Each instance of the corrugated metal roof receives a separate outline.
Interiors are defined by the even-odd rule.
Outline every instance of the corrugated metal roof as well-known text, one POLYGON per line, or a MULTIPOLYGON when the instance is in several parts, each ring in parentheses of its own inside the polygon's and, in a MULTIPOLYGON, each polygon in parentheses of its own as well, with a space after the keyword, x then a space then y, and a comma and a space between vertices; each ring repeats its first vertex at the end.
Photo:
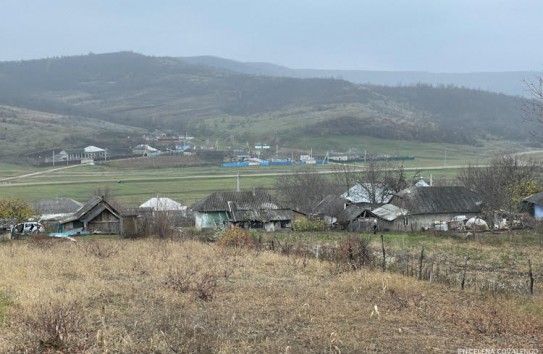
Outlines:
POLYGON ((382 206, 371 211, 372 214, 379 218, 389 221, 393 221, 399 217, 400 216, 409 214, 408 213, 407 209, 403 209, 391 204, 386 204, 382 206))
POLYGON ((194 204, 192 208, 194 211, 203 212, 214 212, 240 210, 276 210, 283 209, 275 199, 265 191, 234 191, 232 192, 214 192, 206 198, 194 204))
POLYGON ((475 193, 462 186, 431 186, 429 187, 411 187, 401 191, 394 196, 389 203, 408 210, 410 215, 423 214, 452 213, 481 213, 481 198, 475 193))
POLYGON ((80 209, 84 204, 69 198, 58 198, 50 199, 46 199, 35 202, 34 201, 31 205, 34 210, 42 214, 62 214, 73 213, 80 209))

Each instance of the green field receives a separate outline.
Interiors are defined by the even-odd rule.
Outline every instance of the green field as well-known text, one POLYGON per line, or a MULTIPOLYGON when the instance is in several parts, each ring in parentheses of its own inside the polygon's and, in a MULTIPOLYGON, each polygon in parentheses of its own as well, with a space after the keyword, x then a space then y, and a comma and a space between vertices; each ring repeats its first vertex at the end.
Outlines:
MULTIPOLYGON (((215 191, 235 190, 237 186, 237 177, 239 173, 240 189, 274 189, 277 176, 287 173, 294 173, 301 169, 313 169, 325 173, 333 173, 334 165, 302 166, 272 166, 235 168, 207 167, 121 168, 106 164, 98 164, 94 166, 57 166, 53 168, 39 168, 20 165, 5 164, 0 164, 0 198, 20 198, 30 202, 46 198, 59 197, 67 197, 86 202, 95 192, 108 193, 121 203, 127 207, 133 207, 156 195, 165 196, 191 204, 215 191)), ((429 180, 431 176, 434 181, 450 183, 456 176, 460 167, 470 163, 483 164, 500 150, 499 144, 482 147, 459 145, 425 144, 400 141, 386 141, 378 139, 367 139, 356 146, 362 149, 367 145, 369 153, 415 156, 415 160, 403 161, 408 178, 417 173, 429 180)), ((346 140, 346 146, 354 146, 354 140, 346 140)), ((304 145, 311 146, 311 141, 301 140, 304 145)), ((510 152, 515 147, 507 146, 510 152)), ((160 159, 159 156, 146 159, 160 159)), ((362 163, 355 166, 365 167, 362 163)))

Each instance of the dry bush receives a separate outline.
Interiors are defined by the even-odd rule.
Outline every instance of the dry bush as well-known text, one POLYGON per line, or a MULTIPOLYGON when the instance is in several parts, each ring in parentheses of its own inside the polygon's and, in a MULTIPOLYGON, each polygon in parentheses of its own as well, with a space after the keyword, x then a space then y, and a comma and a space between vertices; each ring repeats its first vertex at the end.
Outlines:
POLYGON ((23 308, 17 307, 8 313, 6 327, 15 329, 18 334, 16 338, 12 338, 14 346, 14 351, 33 353, 62 352, 82 352, 90 348, 92 344, 92 330, 89 331, 89 325, 86 321, 85 313, 81 302, 62 299, 56 299, 47 301, 41 301, 33 306, 23 308))
POLYGON ((83 251, 86 256, 91 256, 103 259, 104 258, 108 258, 114 256, 118 254, 122 248, 122 243, 106 240, 86 240, 83 242, 78 243, 78 245, 83 251))
POLYGON ((374 352, 448 352, 467 347, 497 347, 506 343, 510 347, 536 348, 543 346, 543 296, 513 298, 500 295, 494 297, 393 274, 372 271, 365 266, 361 271, 330 274, 329 263, 309 257, 298 257, 293 247, 288 255, 248 248, 223 247, 192 241, 142 239, 122 241, 115 256, 100 258, 89 255, 83 246, 73 243, 59 242, 49 250, 34 249, 18 242, 13 243, 14 249, 2 250, 10 244, 0 244, 1 254, 14 255, 0 258, 0 292, 11 294, 4 325, 0 327, 0 352, 131 353, 161 353, 218 352, 225 353, 334 352, 351 353, 374 352))
POLYGON ((330 272, 333 274, 338 274, 352 270, 359 270, 365 268, 371 268, 374 264, 374 258, 369 245, 369 240, 361 237, 351 237, 346 240, 339 243, 337 247, 326 249, 322 256, 329 262, 330 268, 330 272))
POLYGON ((210 271, 199 274, 192 272, 186 272, 172 271, 165 276, 164 282, 164 286, 179 292, 184 293, 193 292, 197 298, 206 301, 212 301, 218 290, 219 282, 219 275, 210 271))
POLYGON ((248 230, 236 226, 226 230, 222 234, 217 242, 217 246, 224 248, 224 247, 245 248, 252 248, 256 246, 256 242, 251 236, 248 230))
POLYGON ((33 234, 35 235, 31 235, 28 239, 28 247, 36 249, 46 250, 50 249, 55 246, 55 244, 62 240, 55 239, 43 234, 33 234))

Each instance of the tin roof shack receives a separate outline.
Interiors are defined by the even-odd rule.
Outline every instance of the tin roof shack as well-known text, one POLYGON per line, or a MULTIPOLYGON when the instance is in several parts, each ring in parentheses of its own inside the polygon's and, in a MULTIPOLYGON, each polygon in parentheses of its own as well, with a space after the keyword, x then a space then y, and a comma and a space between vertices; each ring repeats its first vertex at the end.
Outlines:
POLYGON ((80 229, 83 231, 87 231, 99 233, 116 234, 120 234, 122 229, 122 219, 120 213, 101 197, 96 196, 92 198, 76 212, 70 216, 60 221, 58 232, 64 232, 76 229, 80 229))
POLYGON ((409 227, 412 231, 431 228, 438 222, 448 222, 458 215, 464 215, 468 218, 481 215, 482 209, 481 198, 475 193, 464 187, 458 186, 431 186, 429 187, 411 187, 403 190, 394 195, 389 203, 407 211, 403 218, 402 222, 397 222, 393 223, 393 230, 404 230, 409 227))
POLYGON ((285 229, 291 229, 292 217, 292 210, 284 208, 267 193, 263 191, 239 191, 235 192, 215 192, 206 198, 196 203, 192 208, 194 212, 195 222, 195 226, 197 230, 208 228, 223 228, 237 226, 244 228, 257 229, 264 229, 267 231, 275 231, 285 229))
POLYGON ((357 205, 352 204, 347 206, 340 212, 337 219, 337 223, 340 229, 350 231, 348 232, 353 232, 370 231, 373 224, 373 219, 369 218, 368 217, 369 208, 357 205))
POLYGON ((387 231, 393 230, 397 231, 400 230, 404 230, 408 223, 408 211, 404 209, 391 204, 385 204, 385 205, 368 212, 366 216, 368 218, 373 218, 377 224, 378 230, 387 231))

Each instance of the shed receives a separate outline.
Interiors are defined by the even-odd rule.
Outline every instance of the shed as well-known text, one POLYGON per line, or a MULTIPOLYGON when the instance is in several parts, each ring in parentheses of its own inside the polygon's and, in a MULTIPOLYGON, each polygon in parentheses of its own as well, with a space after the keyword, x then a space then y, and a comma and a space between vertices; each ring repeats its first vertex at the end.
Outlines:
POLYGON ((59 233, 76 229, 81 229, 85 231, 113 234, 120 234, 122 229, 121 225, 122 221, 120 213, 101 197, 95 196, 72 215, 59 221, 59 233))

